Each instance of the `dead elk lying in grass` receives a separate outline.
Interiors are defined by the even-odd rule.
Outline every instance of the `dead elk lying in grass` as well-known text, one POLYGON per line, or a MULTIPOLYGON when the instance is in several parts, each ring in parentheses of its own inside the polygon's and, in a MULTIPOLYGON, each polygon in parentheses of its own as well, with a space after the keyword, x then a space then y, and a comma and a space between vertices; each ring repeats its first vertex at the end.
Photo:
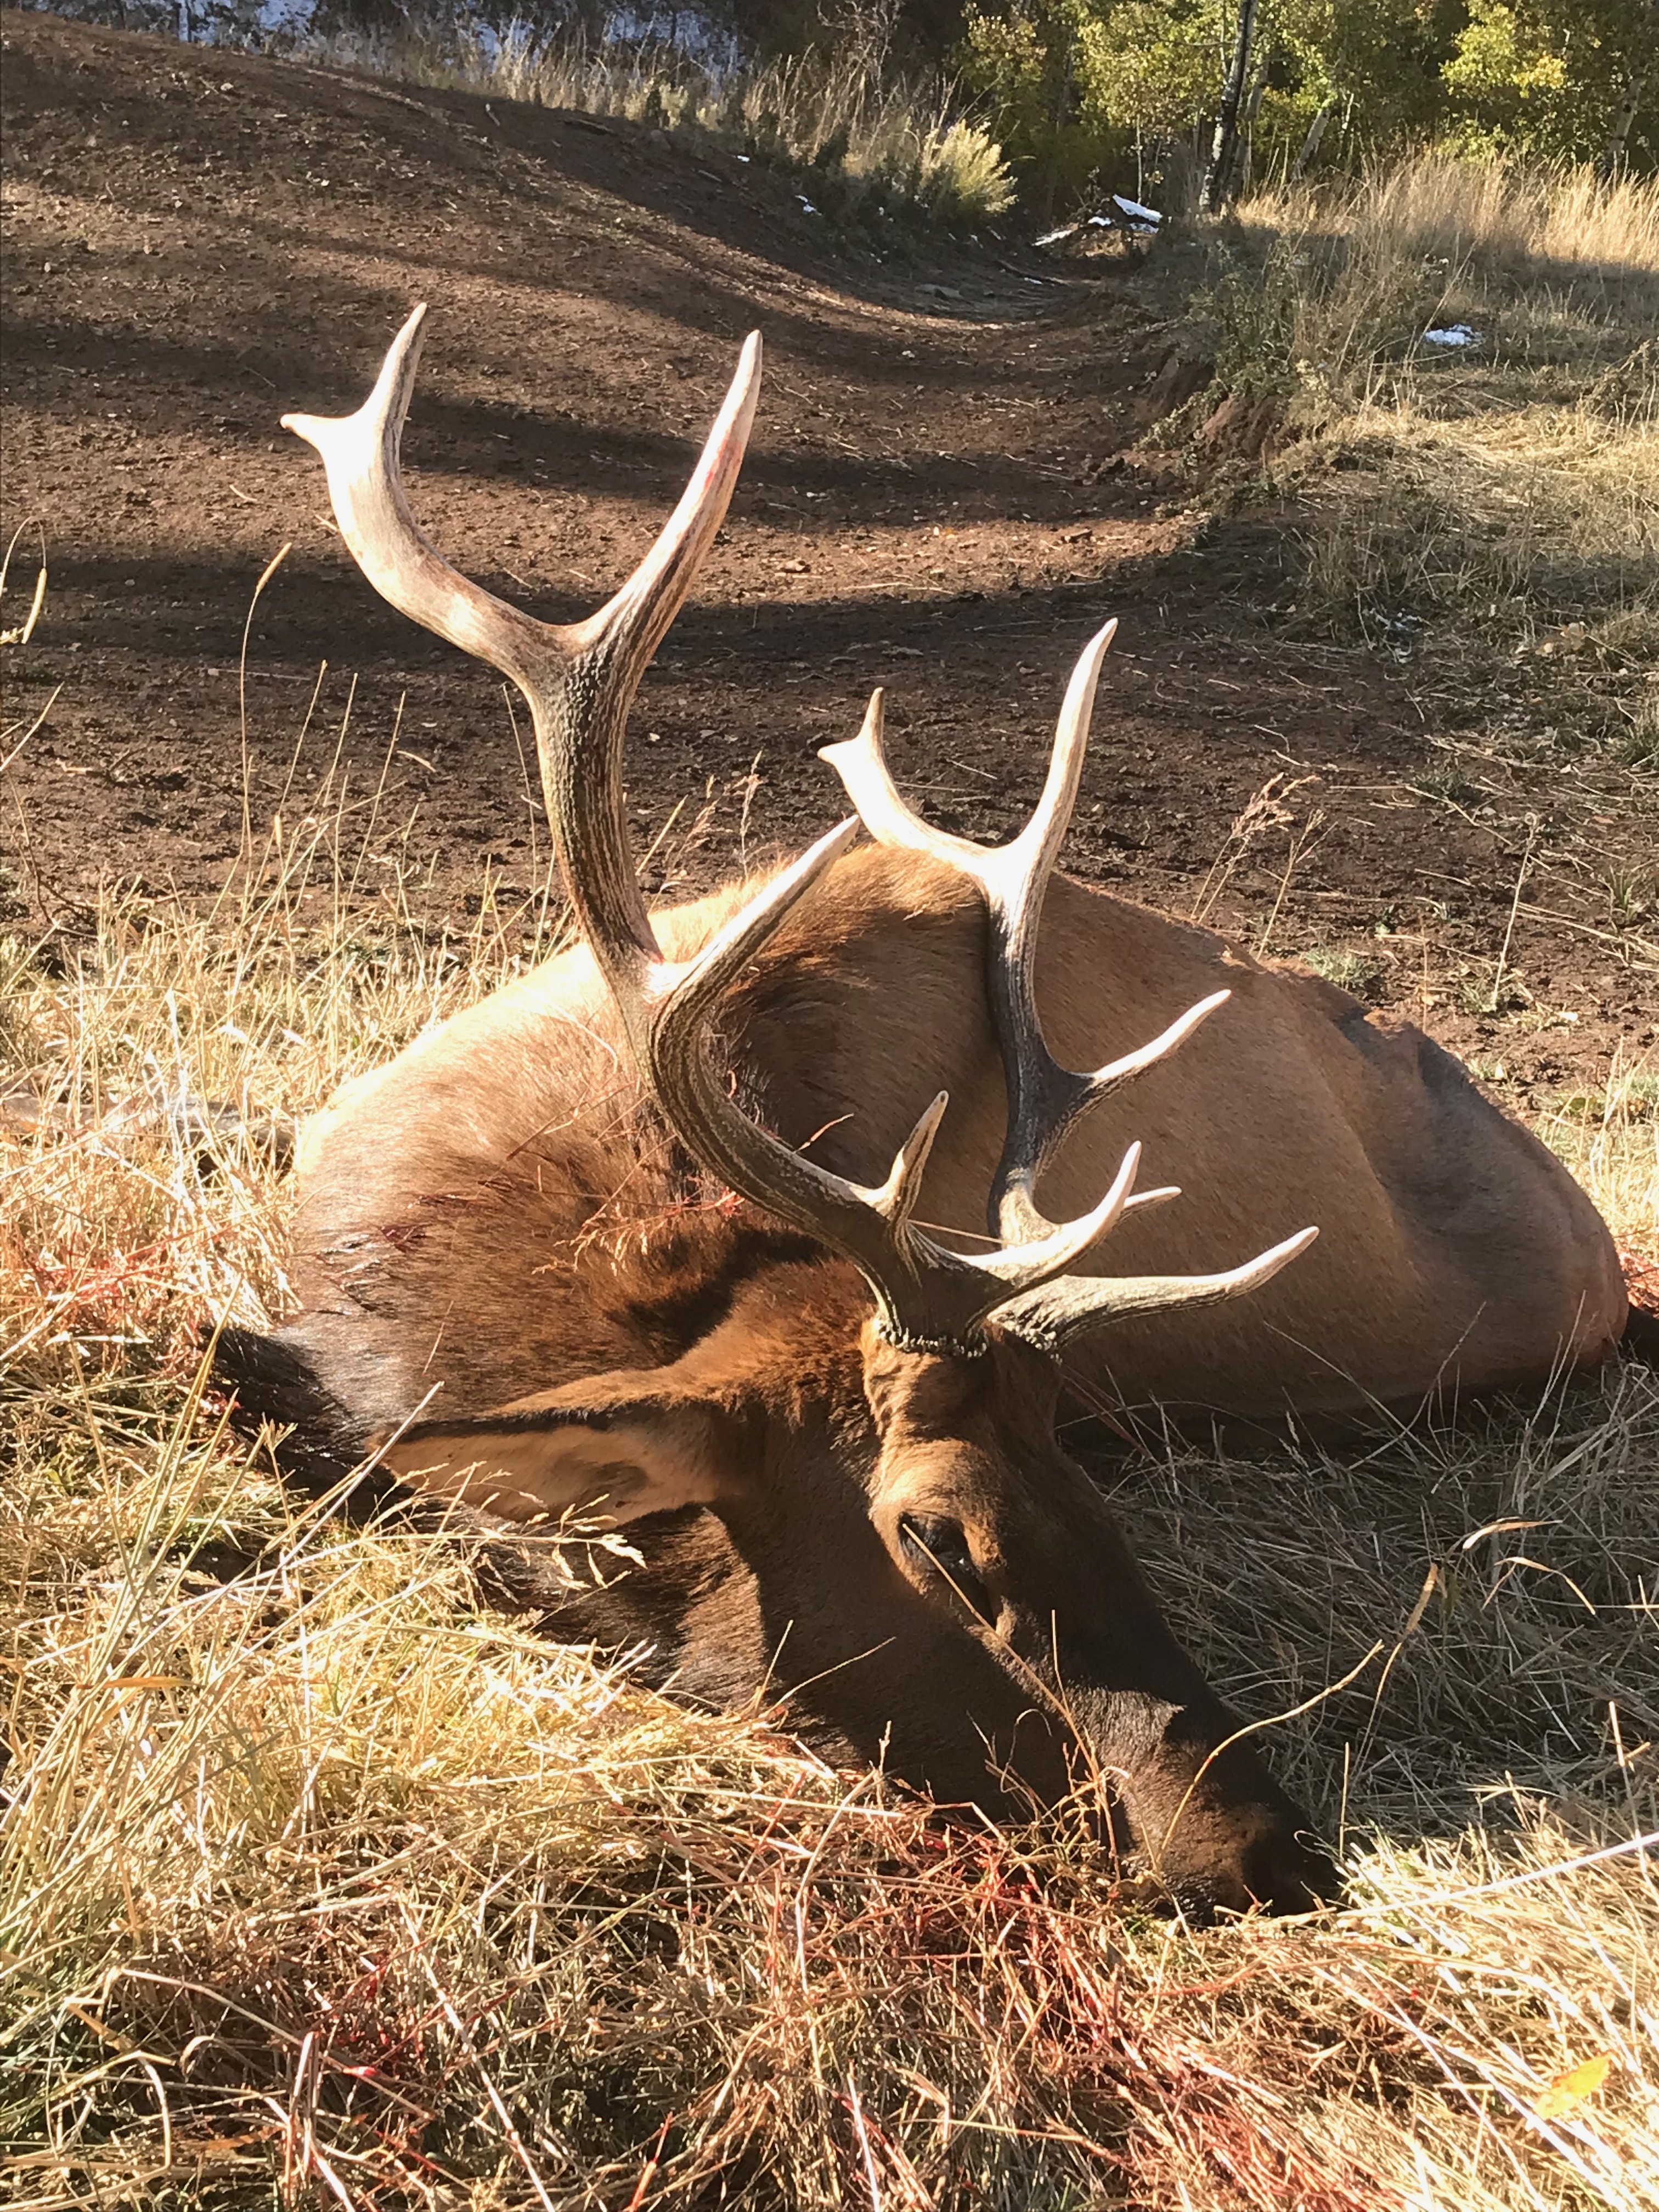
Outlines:
POLYGON ((533 709, 548 809, 585 941, 344 1088, 302 1138, 295 1280, 306 1310, 279 1338, 226 1337, 244 1407, 301 1423, 300 1449, 343 1467, 368 1450, 414 1486, 516 1527, 598 1510, 628 1526, 647 1565, 612 1589, 562 1595, 555 1619, 573 1637, 653 1645, 664 1674, 719 1702, 792 1687, 800 1728, 821 1745, 1000 1813, 1090 1787, 1121 1844, 1192 1904, 1300 1908, 1334 1883, 1298 1817, 1159 1616, 1100 1497, 1054 1435, 1063 1372, 1126 1404, 1152 1400, 1249 1414, 1342 1413, 1370 1401, 1505 1382, 1598 1356, 1620 1333, 1626 1303, 1610 1241, 1595 1209, 1541 1146, 1485 1105, 1455 1063, 1413 1030, 1387 1034, 1330 986, 1265 969, 1207 934, 1054 879, 1109 628, 1085 649, 1067 692, 1045 793, 1024 834, 994 852, 930 830, 903 806, 883 765, 878 696, 859 739, 829 750, 873 843, 854 851, 851 820, 773 878, 647 917, 624 829, 621 749, 629 703, 722 520, 758 392, 759 342, 752 339, 690 485, 651 553, 605 610, 570 629, 535 622, 455 574, 416 530, 396 463, 420 344, 417 310, 356 416, 289 419, 322 453, 347 544, 392 604, 515 680, 533 709), (1183 1229, 1139 1193, 1113 1096, 1134 1076, 1161 1158, 1199 1197, 1183 1229), (1160 1035, 1093 1075, 1050 1055, 1044 1030, 1068 1060, 1105 1036, 1160 1035), (1166 1060, 1231 994, 1234 1006, 1170 1072, 1166 1060), (1268 1247, 1223 1273, 1200 1272, 1210 1252, 1268 1247), (1136 1273, 1097 1272, 1107 1233, 1136 1273), (990 1249, 966 1250, 989 1189, 990 1249))

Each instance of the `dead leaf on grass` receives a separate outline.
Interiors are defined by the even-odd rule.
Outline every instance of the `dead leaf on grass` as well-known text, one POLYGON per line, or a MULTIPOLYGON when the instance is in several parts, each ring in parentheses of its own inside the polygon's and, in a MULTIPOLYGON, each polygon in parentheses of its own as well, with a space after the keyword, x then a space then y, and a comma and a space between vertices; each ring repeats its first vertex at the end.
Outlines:
POLYGON ((1610 2055, 1602 2054, 1589 2059, 1553 2079, 1539 2099, 1535 2110, 1539 2118, 1552 2119, 1564 2117, 1602 2087, 1613 2063, 1610 2055))

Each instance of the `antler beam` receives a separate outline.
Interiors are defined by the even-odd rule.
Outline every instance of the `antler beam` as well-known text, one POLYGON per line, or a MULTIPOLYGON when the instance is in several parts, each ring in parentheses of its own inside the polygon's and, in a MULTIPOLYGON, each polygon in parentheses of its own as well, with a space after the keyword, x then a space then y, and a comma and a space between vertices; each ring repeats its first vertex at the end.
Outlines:
POLYGON ((647 664, 690 590, 730 501, 754 414, 761 364, 760 337, 752 334, 685 493, 645 560, 607 605, 581 623, 558 626, 528 617, 453 570, 419 531, 401 485, 398 446, 418 362, 425 309, 417 307, 392 343, 369 399, 349 418, 283 417, 322 454, 342 534, 366 576, 395 607, 507 676, 525 695, 533 719, 546 805, 571 903, 616 1004, 643 1081, 693 1157, 740 1193, 852 1260, 871 1284, 883 1333, 900 1345, 974 1351, 985 1316, 1054 1281, 1114 1225, 1128 1200, 1139 1149, 1132 1147, 1109 1192, 1089 1214, 1060 1225, 1030 1212, 1037 1234, 1005 1238, 1005 1248, 986 1255, 961 1255, 928 1238, 912 1221, 926 1159, 946 1101, 941 1093, 923 1113, 882 1186, 868 1188, 833 1175, 748 1120, 708 1059, 708 1023, 723 993, 852 841, 857 823, 845 822, 762 890, 690 963, 665 962, 638 887, 623 808, 621 755, 627 714, 647 664))

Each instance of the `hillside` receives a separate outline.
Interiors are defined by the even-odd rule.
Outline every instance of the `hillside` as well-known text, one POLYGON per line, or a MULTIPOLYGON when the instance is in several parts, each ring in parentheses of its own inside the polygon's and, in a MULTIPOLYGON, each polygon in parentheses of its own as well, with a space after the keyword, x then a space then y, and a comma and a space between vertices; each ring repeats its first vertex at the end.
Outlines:
POLYGON ((540 874, 519 740, 498 684, 390 614, 341 556, 313 459, 276 427, 285 409, 349 410, 413 299, 432 302, 431 335, 406 448, 416 510, 452 558, 538 611, 566 617, 608 592, 672 502, 745 329, 764 331, 769 367, 761 421, 731 520, 702 590, 648 679, 630 766, 643 845, 663 835, 655 881, 675 886, 825 825, 836 802, 814 747, 854 726, 872 684, 890 686, 896 761, 942 820, 997 832, 1027 799, 1071 656, 1103 613, 1123 618, 1067 865, 1151 902, 1208 912, 1279 953, 1304 949, 1527 1086, 1595 1079, 1616 1050, 1652 1043, 1652 998, 1607 947, 1605 868, 1639 870, 1656 825, 1617 775, 1541 793, 1536 779, 1500 774, 1448 802, 1428 744, 1446 702, 1392 657, 1274 632, 1294 556, 1294 514, 1229 524, 1133 445, 1170 346, 1167 320, 1116 263, 1058 266, 991 240, 935 266, 846 264, 785 180, 629 126, 6 13, 4 20, 8 249, 5 527, 22 530, 12 592, 41 533, 52 574, 41 623, 12 667, 11 720, 44 720, 10 769, 13 905, 70 931, 100 876, 198 895, 222 876, 243 818, 237 664, 252 590, 273 553, 292 544, 252 617, 246 675, 252 818, 301 805, 339 744, 354 796, 378 789, 376 851, 471 885, 483 860, 526 890, 540 874), (1504 933, 1537 1020, 1493 1023, 1480 989, 1504 933), (1287 811, 1240 841, 1229 829, 1273 778, 1287 811), (1551 816, 1518 901, 1516 871, 1540 802, 1551 816))

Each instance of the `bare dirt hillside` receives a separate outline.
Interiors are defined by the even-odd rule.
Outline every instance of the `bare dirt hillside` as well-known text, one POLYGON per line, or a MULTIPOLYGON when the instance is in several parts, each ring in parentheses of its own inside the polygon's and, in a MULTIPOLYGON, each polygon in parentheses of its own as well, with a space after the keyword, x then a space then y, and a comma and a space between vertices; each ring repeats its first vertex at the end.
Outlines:
POLYGON ((238 660, 255 580, 280 545, 292 548, 252 613, 246 659, 246 771, 256 822, 283 801, 299 817, 340 744, 369 835, 362 884, 414 855, 459 898, 487 857, 509 884, 531 888, 544 860, 519 738, 500 683, 393 616, 343 557, 314 456, 276 427, 284 410, 349 410, 413 301, 432 303, 426 362, 405 448, 416 512, 456 562, 541 614, 568 617, 610 592, 675 497, 747 329, 763 331, 769 363, 759 428, 726 535, 641 700, 631 751, 632 797, 656 884, 678 888, 828 825, 838 796, 814 748, 854 728, 871 685, 889 685, 896 769, 944 824, 1001 835, 1032 795, 1067 665, 1105 613, 1122 617, 1068 866, 1183 914, 1200 904, 1269 951, 1315 955, 1474 1056, 1512 1100, 1600 1081, 1656 1038, 1650 988, 1613 955, 1595 863, 1635 865, 1650 832, 1612 794, 1557 825, 1538 784, 1449 796, 1424 775, 1435 702, 1414 665, 1273 633, 1292 552, 1291 521, 1218 525, 1130 452, 1170 340, 1124 273, 1066 278, 990 241, 938 266, 845 264, 783 179, 623 125, 7 13, 3 15, 7 249, 4 524, 20 540, 4 620, 21 617, 37 526, 52 567, 43 619, 11 666, 8 749, 42 718, 7 773, 4 897, 34 925, 68 932, 100 873, 198 896, 222 877, 243 822, 238 660), (1273 777, 1286 810, 1241 846, 1229 828, 1273 777), (1505 933, 1511 992, 1500 1015, 1484 1006, 1505 933))

